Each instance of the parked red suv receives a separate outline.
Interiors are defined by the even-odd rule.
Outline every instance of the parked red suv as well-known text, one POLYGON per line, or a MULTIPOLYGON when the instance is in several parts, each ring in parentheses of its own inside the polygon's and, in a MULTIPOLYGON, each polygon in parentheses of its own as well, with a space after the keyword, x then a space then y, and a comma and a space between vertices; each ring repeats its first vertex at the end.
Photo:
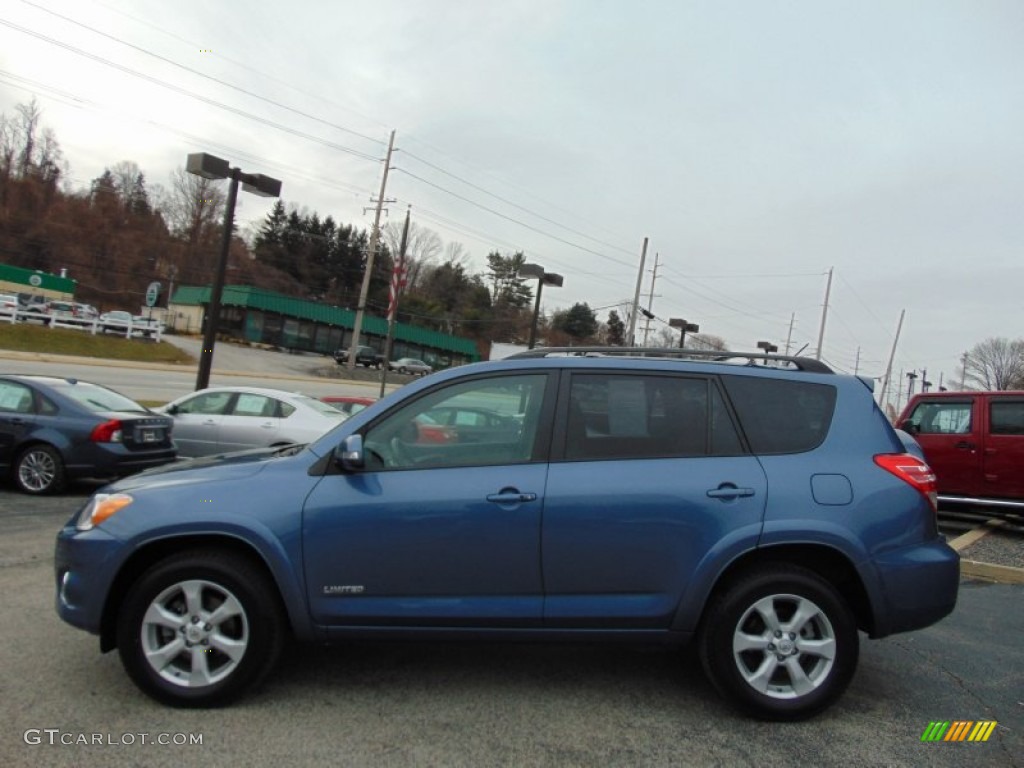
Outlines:
POLYGON ((917 439, 937 476, 939 501, 1008 508, 1024 509, 1024 391, 948 392, 918 394, 911 399, 897 423, 917 439))

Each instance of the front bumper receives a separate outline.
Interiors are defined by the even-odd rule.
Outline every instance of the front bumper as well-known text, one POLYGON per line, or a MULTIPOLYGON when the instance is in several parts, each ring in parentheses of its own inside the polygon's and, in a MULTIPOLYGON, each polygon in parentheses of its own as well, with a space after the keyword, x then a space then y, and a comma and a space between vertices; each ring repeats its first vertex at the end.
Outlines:
POLYGON ((951 613, 955 608, 959 585, 959 556, 942 537, 929 542, 885 553, 874 558, 873 563, 880 585, 880 600, 876 600, 875 625, 871 637, 883 637, 891 634, 919 629, 932 625, 951 613))
POLYGON ((120 560, 117 556, 122 551, 123 543, 100 529, 94 528, 88 531, 78 531, 72 523, 63 528, 57 535, 55 554, 56 612, 65 622, 94 634, 100 633, 104 606, 120 560))

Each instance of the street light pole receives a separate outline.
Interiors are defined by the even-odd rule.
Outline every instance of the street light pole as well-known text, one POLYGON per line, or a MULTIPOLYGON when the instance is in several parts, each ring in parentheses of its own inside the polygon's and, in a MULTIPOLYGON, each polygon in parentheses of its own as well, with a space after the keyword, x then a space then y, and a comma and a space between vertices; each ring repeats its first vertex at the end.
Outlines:
POLYGON ((563 276, 559 274, 546 272, 541 265, 532 263, 521 264, 517 272, 517 277, 538 278, 537 293, 528 344, 529 350, 535 347, 542 290, 544 284, 556 287, 562 287, 564 280, 563 276))
POLYGON ((207 306, 206 320, 196 382, 196 391, 208 388, 212 367, 213 351, 215 343, 230 244, 239 179, 240 169, 232 168, 230 174, 230 182, 225 211, 220 249, 214 281, 209 302, 207 306))
POLYGON ((203 343, 197 374, 196 391, 208 388, 212 365, 213 354, 216 338, 224 283, 232 233, 238 186, 241 181, 244 190, 265 197, 276 197, 280 196, 281 182, 265 175, 244 173, 238 168, 231 168, 228 161, 205 153, 188 154, 186 172, 211 180, 227 178, 231 180, 226 204, 219 255, 209 302, 207 306, 203 343))

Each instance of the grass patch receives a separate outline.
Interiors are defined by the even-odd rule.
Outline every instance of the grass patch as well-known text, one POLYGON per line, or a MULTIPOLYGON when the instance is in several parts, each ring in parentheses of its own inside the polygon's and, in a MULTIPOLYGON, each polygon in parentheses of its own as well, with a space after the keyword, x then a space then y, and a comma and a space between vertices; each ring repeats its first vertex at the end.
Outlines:
POLYGON ((191 355, 166 342, 156 342, 147 339, 135 338, 131 339, 98 333, 94 335, 86 331, 61 328, 51 328, 24 323, 12 324, 0 322, 0 348, 19 351, 69 355, 119 360, 161 363, 189 363, 195 361, 191 355))

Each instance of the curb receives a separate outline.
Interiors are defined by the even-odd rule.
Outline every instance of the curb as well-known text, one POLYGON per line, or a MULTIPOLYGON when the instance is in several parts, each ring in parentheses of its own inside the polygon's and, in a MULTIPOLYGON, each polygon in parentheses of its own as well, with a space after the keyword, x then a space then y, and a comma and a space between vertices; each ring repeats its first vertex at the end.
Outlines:
MULTIPOLYGON (((987 563, 971 560, 960 559, 960 571, 962 576, 969 576, 999 583, 1024 584, 1024 568, 987 563)), ((967 532, 949 542, 950 546, 959 553, 1000 527, 1001 521, 993 520, 984 525, 967 532)))

